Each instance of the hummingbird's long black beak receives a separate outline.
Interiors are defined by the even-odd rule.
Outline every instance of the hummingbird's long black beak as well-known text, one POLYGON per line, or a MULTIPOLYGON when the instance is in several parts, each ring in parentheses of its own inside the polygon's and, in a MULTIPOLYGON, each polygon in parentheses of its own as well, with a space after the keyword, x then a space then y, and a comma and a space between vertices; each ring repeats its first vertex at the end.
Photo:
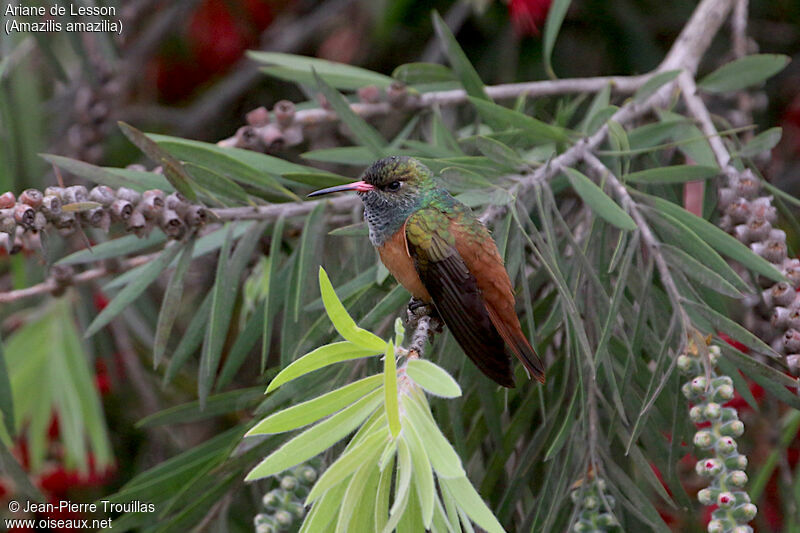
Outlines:
POLYGON ((332 193, 350 191, 365 192, 376 189, 373 185, 363 181, 359 181, 348 184, 335 186, 315 191, 307 195, 309 198, 328 194, 332 193))

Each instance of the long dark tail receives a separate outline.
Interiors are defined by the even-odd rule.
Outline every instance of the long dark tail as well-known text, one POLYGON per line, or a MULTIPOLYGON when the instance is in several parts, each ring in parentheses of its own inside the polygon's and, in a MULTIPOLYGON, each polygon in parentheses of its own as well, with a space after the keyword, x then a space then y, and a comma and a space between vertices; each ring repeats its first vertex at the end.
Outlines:
POLYGON ((532 346, 519 327, 514 327, 501 320, 498 315, 491 306, 487 306, 490 318, 493 324, 511 351, 525 367, 528 374, 541 383, 545 383, 545 372, 544 365, 532 346))

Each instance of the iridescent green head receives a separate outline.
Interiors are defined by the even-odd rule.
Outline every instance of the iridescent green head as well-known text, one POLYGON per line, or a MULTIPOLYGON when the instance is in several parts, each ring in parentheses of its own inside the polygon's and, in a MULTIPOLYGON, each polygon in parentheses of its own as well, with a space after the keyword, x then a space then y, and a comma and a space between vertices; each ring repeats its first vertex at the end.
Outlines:
POLYGON ((314 196, 343 191, 356 191, 365 205, 365 218, 369 227, 370 239, 373 245, 379 246, 401 228, 409 216, 419 209, 426 206, 436 197, 445 192, 437 187, 430 169, 414 158, 403 156, 392 156, 374 162, 362 175, 361 181, 317 191, 308 196, 314 196))

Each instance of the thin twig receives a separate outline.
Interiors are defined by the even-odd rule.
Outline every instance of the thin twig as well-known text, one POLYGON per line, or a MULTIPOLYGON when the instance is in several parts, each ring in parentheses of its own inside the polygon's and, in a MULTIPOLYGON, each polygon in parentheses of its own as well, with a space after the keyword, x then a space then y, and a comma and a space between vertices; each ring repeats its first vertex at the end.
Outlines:
MULTIPOLYGON (((636 224, 641 234, 642 240, 652 254, 660 275, 662 282, 675 310, 679 314, 684 332, 688 329, 690 322, 681 302, 682 298, 665 259, 661 252, 659 242, 655 237, 649 225, 642 214, 637 204, 632 198, 623 184, 593 153, 586 151, 582 156, 583 160, 600 176, 604 178, 611 186, 623 207, 628 211, 636 224)), ((676 353, 682 353, 682 349, 678 349, 676 353)))
MULTIPOLYGON (((112 268, 102 266, 87 270, 74 275, 68 284, 71 286, 86 283, 106 276, 112 274, 129 270, 146 263, 158 256, 160 252, 157 253, 137 256, 122 262, 112 268)), ((25 288, 6 292, 0 292, 0 304, 4 304, 30 297, 45 294, 50 294, 64 287, 64 283, 58 281, 53 275, 42 282, 25 288)))

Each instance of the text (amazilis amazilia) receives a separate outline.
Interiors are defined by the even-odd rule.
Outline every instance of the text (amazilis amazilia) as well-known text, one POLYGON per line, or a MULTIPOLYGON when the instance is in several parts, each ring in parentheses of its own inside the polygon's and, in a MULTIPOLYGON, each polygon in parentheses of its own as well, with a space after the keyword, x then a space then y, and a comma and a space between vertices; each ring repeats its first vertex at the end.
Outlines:
POLYGON ((474 216, 470 210, 437 184, 431 171, 419 161, 410 157, 392 156, 373 163, 363 174, 361 181, 316 191, 308 196, 314 196, 343 191, 356 191, 364 204, 370 239, 385 266, 412 295, 423 302, 432 304, 463 350, 482 372, 504 387, 514 387, 514 381, 509 352, 517 357, 531 376, 544 383, 544 366, 522 331, 515 309, 515 301, 511 283, 496 245, 485 226, 474 216))

